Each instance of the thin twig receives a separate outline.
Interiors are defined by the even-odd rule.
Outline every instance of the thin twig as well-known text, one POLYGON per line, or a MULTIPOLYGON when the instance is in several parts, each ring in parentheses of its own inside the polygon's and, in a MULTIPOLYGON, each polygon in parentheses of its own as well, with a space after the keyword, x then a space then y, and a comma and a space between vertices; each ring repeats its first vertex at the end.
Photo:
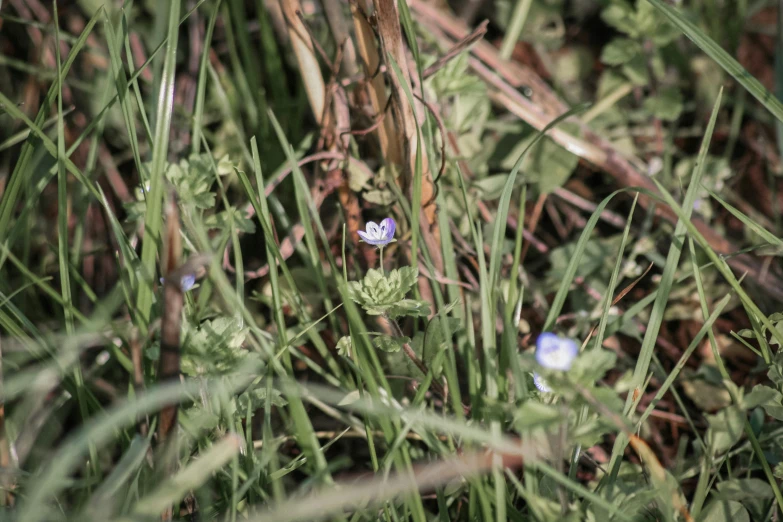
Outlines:
POLYGON ((455 44, 450 50, 422 72, 422 80, 429 78, 446 65, 451 60, 464 51, 468 49, 476 42, 484 37, 487 31, 489 20, 483 20, 476 28, 473 32, 455 44))

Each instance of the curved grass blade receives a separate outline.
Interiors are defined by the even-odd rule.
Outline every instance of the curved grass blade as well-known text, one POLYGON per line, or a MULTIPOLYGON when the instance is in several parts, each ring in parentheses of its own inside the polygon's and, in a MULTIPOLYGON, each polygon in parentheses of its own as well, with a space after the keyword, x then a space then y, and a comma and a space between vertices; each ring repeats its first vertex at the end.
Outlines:
POLYGON ((490 251, 491 255, 488 277, 489 286, 492 290, 491 303, 497 303, 499 298, 498 294, 499 290, 498 280, 502 255, 500 248, 502 240, 505 236, 507 219, 511 197, 517 176, 524 160, 533 146, 546 136, 547 132, 568 118, 587 109, 588 104, 583 104, 573 108, 554 119, 541 130, 522 152, 512 168, 504 186, 500 199, 496 216, 493 237, 490 251))

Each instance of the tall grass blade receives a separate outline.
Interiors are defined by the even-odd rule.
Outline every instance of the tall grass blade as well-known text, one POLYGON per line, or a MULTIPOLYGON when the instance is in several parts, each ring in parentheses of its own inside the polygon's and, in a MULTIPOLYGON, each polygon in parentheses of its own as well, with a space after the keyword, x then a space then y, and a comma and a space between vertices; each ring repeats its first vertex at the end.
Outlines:
POLYGON ((158 97, 152 159, 150 187, 144 220, 145 232, 141 256, 141 277, 136 302, 141 328, 146 331, 150 324, 153 299, 153 283, 156 273, 155 266, 161 239, 164 176, 166 168, 173 104, 176 59, 177 55, 179 18, 181 0, 171 0, 169 8, 168 35, 162 75, 158 97))

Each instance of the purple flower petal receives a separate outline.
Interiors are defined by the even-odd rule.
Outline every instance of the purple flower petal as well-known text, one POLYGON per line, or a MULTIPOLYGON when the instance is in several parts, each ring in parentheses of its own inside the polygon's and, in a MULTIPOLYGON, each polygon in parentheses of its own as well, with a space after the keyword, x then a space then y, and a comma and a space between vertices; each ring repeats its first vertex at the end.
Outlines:
POLYGON ((386 217, 380 224, 380 229, 382 233, 382 237, 387 240, 393 239, 396 228, 396 223, 394 219, 390 217, 386 217))
POLYGON ((534 384, 541 392, 546 393, 550 393, 552 390, 547 384, 545 380, 538 373, 534 373, 533 378, 534 384))
POLYGON ((378 226, 375 222, 369 221, 366 226, 367 234, 373 239, 379 239, 382 237, 378 226))
POLYGON ((365 231, 358 231, 359 237, 365 242, 372 245, 382 247, 395 240, 393 238, 396 228, 396 222, 391 218, 386 218, 379 224, 371 221, 367 222, 366 229, 365 231))
MULTIPOLYGON (((192 289, 195 285, 196 280, 196 276, 193 274, 187 274, 182 276, 180 280, 180 288, 182 292, 187 292, 192 289)), ((166 279, 161 276, 160 281, 161 284, 165 284, 166 279)))
POLYGON ((196 278, 194 274, 188 274, 181 277, 180 287, 183 292, 186 292, 192 289, 195 284, 196 278))
POLYGON ((571 366, 578 353, 578 347, 574 341, 570 339, 560 337, 552 333, 544 332, 538 338, 536 344, 536 359, 539 364, 544 367, 553 370, 567 371, 571 366))

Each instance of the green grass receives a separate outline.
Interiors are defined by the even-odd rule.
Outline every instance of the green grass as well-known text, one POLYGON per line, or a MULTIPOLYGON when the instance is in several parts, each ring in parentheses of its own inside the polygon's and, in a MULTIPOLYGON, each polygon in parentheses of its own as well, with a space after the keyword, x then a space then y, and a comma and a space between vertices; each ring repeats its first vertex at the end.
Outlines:
MULTIPOLYGON (((373 133, 352 133, 343 151, 340 128, 318 128, 306 102, 307 89, 276 11, 264 2, 175 0, 162 4, 41 4, 52 20, 46 23, 3 3, 0 68, 0 399, 0 518, 22 522, 58 520, 181 520, 315 521, 769 520, 783 515, 781 434, 783 430, 783 310, 775 298, 780 272, 779 162, 748 128, 772 133, 783 120, 782 104, 731 55, 743 37, 741 19, 722 26, 723 3, 706 0, 674 8, 664 1, 611 2, 583 20, 550 2, 521 0, 502 6, 510 20, 489 19, 501 56, 508 60, 520 39, 529 41, 568 103, 557 116, 521 122, 473 71, 466 50, 422 83, 415 78, 455 43, 428 29, 416 3, 399 4, 400 43, 409 48, 411 85, 392 57, 378 73, 403 85, 383 117, 395 119, 395 103, 411 104, 419 127, 403 149, 418 151, 410 166, 385 166, 373 133), (158 379, 161 319, 170 309, 159 283, 166 225, 162 202, 171 191, 177 196, 185 273, 197 275, 197 287, 183 293, 179 380, 158 379), (534 356, 536 336, 545 331, 573 339, 581 350, 568 372, 547 369, 534 356), (551 139, 551 130, 585 140, 585 125, 606 139, 609 159, 576 162, 551 139), (396 242, 384 248, 385 264, 349 230, 388 215, 398 220, 396 242), (421 210, 423 177, 436 174, 443 154, 447 162, 435 198, 440 245, 429 241, 430 226, 421 210), (639 166, 663 165, 645 189, 608 175, 623 155, 639 166), (172 405, 179 410, 173 445, 157 441, 158 411, 172 405), (297 163, 320 151, 338 152, 341 159, 297 163), (722 251, 706 227, 726 237, 733 251, 722 251), (532 374, 541 372, 553 393, 540 393, 532 374), (545 30, 552 21, 569 28, 560 39, 545 30), (710 65, 695 65, 689 55, 704 51, 710 65), (584 24, 584 41, 570 39, 577 23, 584 24)), ((341 87, 329 84, 327 99, 343 100, 354 132, 379 121, 362 100, 367 78, 348 78, 336 70, 341 87)), ((304 3, 304 21, 330 60, 338 54, 326 16, 304 3)), ((347 27, 364 15, 339 2, 347 27)), ((532 91, 533 110, 555 94, 532 91)), ((333 64, 321 60, 324 82, 334 77, 333 64)), ((735 12, 746 17, 760 13, 743 3, 735 12)))

